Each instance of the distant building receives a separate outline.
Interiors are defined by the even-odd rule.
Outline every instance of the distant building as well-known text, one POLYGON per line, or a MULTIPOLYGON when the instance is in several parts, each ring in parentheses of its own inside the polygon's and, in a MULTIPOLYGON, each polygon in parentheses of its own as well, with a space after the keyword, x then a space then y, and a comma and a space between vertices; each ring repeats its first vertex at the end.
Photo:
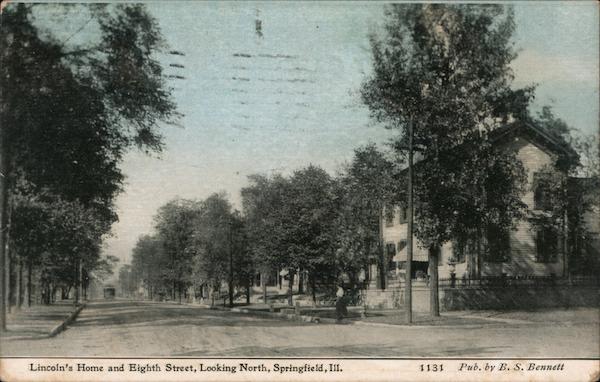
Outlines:
POLYGON ((116 288, 112 285, 108 284, 104 286, 103 291, 103 295, 104 299, 114 299, 116 295, 116 288))

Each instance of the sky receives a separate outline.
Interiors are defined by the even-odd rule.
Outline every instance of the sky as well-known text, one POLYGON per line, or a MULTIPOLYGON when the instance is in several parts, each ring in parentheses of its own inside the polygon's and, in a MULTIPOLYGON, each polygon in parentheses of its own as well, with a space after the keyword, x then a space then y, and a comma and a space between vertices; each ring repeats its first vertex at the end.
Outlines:
MULTIPOLYGON (((159 157, 133 152, 127 155, 122 168, 127 177, 124 190, 117 200, 119 220, 113 227, 113 236, 106 241, 104 251, 129 263, 138 236, 152 232, 153 217, 159 207, 175 197, 203 199, 215 192, 226 191, 236 207, 240 207, 239 192, 251 174, 289 173, 310 163, 318 165, 333 174, 346 161, 351 160, 354 148, 369 143, 383 144, 392 133, 370 120, 368 110, 359 102, 358 89, 371 67, 368 33, 378 30, 382 23, 383 3, 309 2, 220 2, 171 1, 147 3, 149 10, 157 19, 170 48, 185 52, 185 56, 162 56, 168 74, 183 75, 185 80, 173 80, 174 99, 183 114, 180 127, 164 126, 165 150, 159 157), (261 37, 257 32, 256 19, 261 20, 261 37), (184 68, 173 67, 169 64, 182 64, 184 68)), ((513 39, 520 54, 512 65, 515 75, 514 87, 538 84, 533 110, 552 105, 556 115, 584 133, 598 134, 598 68, 598 5, 594 2, 514 2, 516 29, 513 39)), ((74 21, 72 28, 79 28, 74 21)))

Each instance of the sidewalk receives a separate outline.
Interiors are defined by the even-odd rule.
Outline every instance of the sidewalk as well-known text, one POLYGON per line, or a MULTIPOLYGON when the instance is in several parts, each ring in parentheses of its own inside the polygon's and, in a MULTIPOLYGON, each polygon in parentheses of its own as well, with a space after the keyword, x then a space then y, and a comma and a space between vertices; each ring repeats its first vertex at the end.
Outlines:
POLYGON ((46 338, 49 337, 52 330, 69 318, 76 308, 73 304, 73 301, 66 300, 57 302, 51 305, 35 305, 29 308, 23 307, 19 312, 13 308, 11 313, 7 315, 7 332, 1 333, 0 338, 2 341, 13 340, 26 340, 46 338))
MULTIPOLYGON (((380 310, 368 310, 365 317, 362 316, 363 307, 348 307, 348 314, 341 323, 355 325, 380 326, 403 326, 420 327, 424 326, 449 327, 461 326, 465 327, 496 326, 511 323, 532 323, 521 320, 491 318, 468 311, 442 312, 440 317, 432 317, 427 313, 413 312, 413 322, 409 325, 406 321, 405 310, 394 309, 380 310)), ((292 320, 317 323, 336 323, 335 307, 318 307, 302 306, 300 316, 294 315, 294 307, 279 305, 274 305, 274 312, 269 312, 269 306, 265 304, 241 304, 231 308, 217 306, 213 309, 228 310, 237 313, 292 320)))
POLYGON ((531 324, 544 323, 551 323, 555 325, 571 326, 576 325, 594 324, 597 325, 600 323, 600 312, 597 308, 583 307, 575 307, 568 309, 560 308, 532 310, 520 310, 498 311, 491 310, 473 311, 462 311, 463 316, 477 318, 494 321, 512 323, 527 323, 531 324))
MULTIPOLYGON (((491 310, 473 310, 441 312, 440 317, 431 317, 428 312, 413 312, 413 322, 409 325, 406 321, 405 311, 401 309, 368 309, 365 317, 361 316, 364 308, 356 306, 350 306, 347 314, 342 323, 356 325, 421 327, 425 326, 444 327, 502 327, 516 325, 534 325, 542 323, 552 323, 558 326, 570 326, 592 324, 597 326, 600 322, 600 310, 593 308, 588 308, 521 310, 495 311, 491 310)), ((250 314, 259 316, 318 323, 336 323, 335 307, 326 306, 301 306, 300 316, 295 315, 295 308, 282 303, 273 304, 274 312, 269 312, 269 305, 260 303, 253 303, 249 305, 238 303, 231 311, 235 313, 250 314)), ((217 309, 229 309, 218 305, 217 309)))

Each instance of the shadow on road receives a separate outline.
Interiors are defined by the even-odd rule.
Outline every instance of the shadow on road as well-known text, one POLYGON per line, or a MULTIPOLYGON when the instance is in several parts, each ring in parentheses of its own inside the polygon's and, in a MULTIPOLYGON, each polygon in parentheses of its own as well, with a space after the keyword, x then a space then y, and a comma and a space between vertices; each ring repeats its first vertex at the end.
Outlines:
MULTIPOLYGON (((334 346, 286 347, 242 346, 216 352, 207 352, 205 348, 186 352, 172 354, 173 356, 190 357, 207 356, 230 357, 247 356, 270 357, 290 356, 299 357, 312 357, 316 356, 321 357, 373 357, 374 354, 379 354, 379 357, 387 358, 414 356, 411 350, 400 346, 383 346, 375 344, 364 344, 352 346, 334 346)), ((445 348, 443 350, 438 347, 426 347, 419 350, 419 356, 426 357, 436 357, 463 356, 466 354, 481 356, 496 354, 509 348, 505 346, 496 346, 492 347, 475 347, 467 349, 463 347, 445 348)))
POLYGON ((165 303, 133 302, 100 303, 93 303, 86 309, 74 325, 78 327, 93 326, 143 325, 160 326, 185 325, 218 327, 229 326, 253 326, 257 327, 292 326, 298 326, 313 325, 308 323, 289 321, 284 321, 277 319, 252 317, 242 313, 212 310, 204 307, 187 306, 165 303))

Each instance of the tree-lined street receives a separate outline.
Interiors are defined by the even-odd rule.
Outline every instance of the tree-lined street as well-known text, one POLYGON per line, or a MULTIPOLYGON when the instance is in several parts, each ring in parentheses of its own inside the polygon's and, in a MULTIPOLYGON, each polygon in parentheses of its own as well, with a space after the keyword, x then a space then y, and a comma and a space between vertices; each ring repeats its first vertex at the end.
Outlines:
POLYGON ((563 33, 580 37, 594 28, 573 22, 570 12, 594 25, 582 10, 551 11, 537 4, 541 16, 518 4, 399 3, 391 4, 196 2, 76 4, 11 3, 1 9, 0 67, 0 357, 507 357, 600 357, 598 295, 600 267, 600 171, 597 111, 581 100, 590 90, 597 101, 597 56, 592 39, 572 52, 573 42, 554 33, 554 18, 572 26, 563 33), (550 92, 543 87, 558 75, 550 70, 538 81, 534 71, 553 66, 578 73, 550 92))
POLYGON ((597 339, 599 334, 598 315, 592 308, 568 311, 528 312, 502 320, 501 313, 492 317, 479 327, 455 325, 451 327, 419 326, 314 324, 257 317, 202 307, 169 303, 137 302, 116 300, 90 303, 82 312, 76 323, 66 331, 51 339, 19 340, 3 340, 0 356, 110 356, 149 357, 153 356, 204 357, 231 357, 252 355, 256 357, 409 357, 418 354, 425 357, 599 357, 597 339))

